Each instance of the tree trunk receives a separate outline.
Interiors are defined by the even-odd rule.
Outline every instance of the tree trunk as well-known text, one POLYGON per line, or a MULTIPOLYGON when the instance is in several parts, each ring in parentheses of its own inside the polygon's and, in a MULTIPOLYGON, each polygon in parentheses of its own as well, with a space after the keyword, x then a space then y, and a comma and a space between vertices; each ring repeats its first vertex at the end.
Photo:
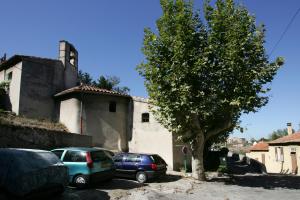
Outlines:
POLYGON ((206 181, 203 158, 204 152, 204 146, 205 142, 204 135, 202 134, 200 134, 195 140, 192 144, 192 177, 196 179, 202 181, 206 181))

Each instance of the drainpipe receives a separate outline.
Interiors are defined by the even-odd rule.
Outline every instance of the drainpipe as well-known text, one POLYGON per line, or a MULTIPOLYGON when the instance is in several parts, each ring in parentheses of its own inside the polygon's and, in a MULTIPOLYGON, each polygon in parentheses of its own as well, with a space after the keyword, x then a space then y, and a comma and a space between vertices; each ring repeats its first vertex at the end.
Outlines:
POLYGON ((81 88, 81 94, 80 109, 80 135, 84 134, 83 133, 83 93, 81 88))

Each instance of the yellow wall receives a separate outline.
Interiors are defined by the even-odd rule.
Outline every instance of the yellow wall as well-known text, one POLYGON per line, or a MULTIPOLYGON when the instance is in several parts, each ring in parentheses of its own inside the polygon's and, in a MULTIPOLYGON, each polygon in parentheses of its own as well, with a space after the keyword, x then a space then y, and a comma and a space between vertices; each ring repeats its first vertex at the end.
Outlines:
POLYGON ((291 147, 292 148, 296 148, 296 154, 298 170, 297 175, 300 175, 300 146, 291 145, 287 146, 269 146, 269 150, 268 152, 251 152, 246 154, 247 157, 257 160, 262 163, 262 156, 260 156, 264 153, 265 155, 265 163, 266 169, 268 173, 280 173, 291 174, 292 172, 291 147), (275 151, 275 147, 283 147, 283 161, 278 161, 276 160, 275 151))
POLYGON ((298 170, 298 175, 300 175, 300 171, 299 166, 300 168, 300 146, 290 145, 288 146, 269 146, 269 150, 270 160, 267 167, 269 173, 283 173, 290 174, 292 171, 291 149, 292 148, 296 148, 296 154, 298 170), (283 147, 283 162, 279 161, 276 161, 275 150, 276 147, 283 147))

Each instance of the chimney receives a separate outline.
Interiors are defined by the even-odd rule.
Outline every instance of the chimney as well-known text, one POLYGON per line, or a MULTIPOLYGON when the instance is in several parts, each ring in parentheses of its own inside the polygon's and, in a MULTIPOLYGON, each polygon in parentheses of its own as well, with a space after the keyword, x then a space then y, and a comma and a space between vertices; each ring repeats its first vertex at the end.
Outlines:
POLYGON ((288 135, 292 135, 293 134, 292 123, 287 123, 287 129, 288 135))

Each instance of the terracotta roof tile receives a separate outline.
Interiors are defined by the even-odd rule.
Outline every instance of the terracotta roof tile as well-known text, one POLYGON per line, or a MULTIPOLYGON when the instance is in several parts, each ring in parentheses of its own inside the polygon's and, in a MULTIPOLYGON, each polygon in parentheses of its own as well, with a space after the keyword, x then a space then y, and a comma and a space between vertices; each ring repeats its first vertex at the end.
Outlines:
POLYGON ((73 93, 77 93, 81 92, 85 93, 100 94, 104 94, 116 96, 129 97, 130 97, 130 95, 124 94, 121 93, 116 91, 104 89, 98 87, 85 85, 81 85, 63 91, 53 96, 58 97, 63 96, 67 94, 73 93))
POLYGON ((248 150, 252 151, 268 151, 269 144, 265 142, 261 141, 262 142, 259 142, 253 146, 248 150))
POLYGON ((300 132, 296 132, 298 133, 293 133, 293 134, 282 137, 277 139, 270 142, 268 143, 271 144, 275 144, 288 143, 299 142, 300 144, 300 132))

